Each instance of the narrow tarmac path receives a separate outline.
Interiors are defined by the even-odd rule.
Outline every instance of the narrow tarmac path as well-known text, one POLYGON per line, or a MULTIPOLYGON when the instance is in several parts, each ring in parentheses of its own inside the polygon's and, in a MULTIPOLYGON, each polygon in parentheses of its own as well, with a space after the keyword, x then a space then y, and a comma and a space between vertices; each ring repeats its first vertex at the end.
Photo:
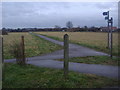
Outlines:
MULTIPOLYGON (((74 44, 71 44, 70 42, 69 47, 69 57, 79 57, 94 56, 101 56, 108 55, 108 54, 101 52, 96 51, 92 49, 78 45, 74 44)), ((42 58, 40 55, 41 58, 52 59, 56 59, 63 58, 63 50, 59 50, 52 53, 48 54, 46 54, 44 58, 44 54, 42 58)), ((55 40, 42 35, 34 34, 35 35, 39 37, 54 43, 59 45, 63 46, 63 42, 61 41, 55 40)))
MULTIPOLYGON (((112 78, 119 79, 118 76, 119 78, 118 70, 120 67, 116 66, 105 65, 93 64, 89 64, 77 63, 69 62, 69 69, 70 71, 74 71, 82 73, 87 73, 94 74, 107 77, 112 78)), ((46 54, 41 56, 37 56, 28 58, 28 59, 27 63, 30 64, 35 65, 41 67, 55 68, 59 69, 63 69, 63 61, 56 61, 53 59, 62 59, 63 57, 63 50, 59 50, 57 51, 56 51, 52 53, 46 54)), ((96 51, 92 49, 91 49, 81 46, 74 44, 69 44, 69 56, 72 57, 79 57, 94 56, 101 56, 108 55, 108 54, 101 52, 96 51)), ((63 46, 63 42, 59 41, 46 37, 42 35, 35 34, 33 35, 39 36, 39 37, 59 45, 63 46)), ((5 60, 5 62, 15 62, 15 59, 10 59, 12 60, 5 60)))

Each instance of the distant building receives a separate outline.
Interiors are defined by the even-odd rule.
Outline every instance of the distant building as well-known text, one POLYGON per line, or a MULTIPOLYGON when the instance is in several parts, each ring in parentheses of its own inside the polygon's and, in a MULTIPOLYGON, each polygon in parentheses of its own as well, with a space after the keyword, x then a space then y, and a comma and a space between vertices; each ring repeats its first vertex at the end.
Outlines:
MULTIPOLYGON (((108 27, 100 27, 100 31, 104 32, 108 32, 108 27)), ((115 31, 117 30, 117 27, 112 27, 112 30, 115 31)), ((111 27, 110 26, 110 28, 111 28, 111 27)))

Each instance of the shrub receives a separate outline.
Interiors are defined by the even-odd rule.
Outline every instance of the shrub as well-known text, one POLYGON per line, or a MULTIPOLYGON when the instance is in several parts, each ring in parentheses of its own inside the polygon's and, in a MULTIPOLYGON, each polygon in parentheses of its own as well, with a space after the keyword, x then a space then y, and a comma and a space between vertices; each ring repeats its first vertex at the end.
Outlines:
POLYGON ((2 31, 2 35, 8 35, 8 32, 3 30, 2 31))
POLYGON ((12 42, 13 43, 9 45, 10 47, 9 53, 16 58, 17 65, 18 64, 23 64, 23 59, 22 50, 21 43, 16 40, 15 40, 12 42))

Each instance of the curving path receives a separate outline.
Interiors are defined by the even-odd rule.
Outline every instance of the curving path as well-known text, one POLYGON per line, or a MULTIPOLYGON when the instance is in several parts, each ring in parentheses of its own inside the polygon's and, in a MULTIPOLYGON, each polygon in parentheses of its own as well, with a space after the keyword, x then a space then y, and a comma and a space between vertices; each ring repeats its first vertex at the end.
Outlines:
MULTIPOLYGON (((115 78, 118 79, 118 68, 120 68, 120 67, 116 66, 104 65, 93 64, 89 64, 77 63, 69 62, 69 70, 78 72, 83 73, 89 73, 98 75, 107 77, 111 78, 115 78)), ((56 61, 53 59, 62 59, 63 57, 63 50, 59 50, 57 51, 56 51, 52 53, 46 54, 41 56, 37 56, 28 58, 28 59, 27 63, 30 64, 35 65, 41 67, 46 67, 53 68, 62 69, 63 67, 63 62, 61 61, 56 61)), ((69 57, 79 57, 94 56, 99 56, 108 55, 108 54, 101 52, 96 51, 92 49, 91 49, 81 46, 74 44, 69 44, 69 57)), ((57 44, 62 45, 63 47, 63 42, 59 41, 46 37, 42 35, 35 34, 33 35, 39 36, 39 37, 54 43, 57 44)), ((5 62, 15 62, 15 59, 10 59, 12 60, 5 60, 5 62)))

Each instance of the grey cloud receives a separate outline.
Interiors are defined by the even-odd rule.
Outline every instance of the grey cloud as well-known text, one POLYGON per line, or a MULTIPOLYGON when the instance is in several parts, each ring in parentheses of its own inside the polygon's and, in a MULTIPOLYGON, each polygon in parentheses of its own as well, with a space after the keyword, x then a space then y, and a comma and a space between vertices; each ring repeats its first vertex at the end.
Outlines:
MULTIPOLYGON (((50 2, 49 3, 45 2, 40 3, 36 2, 29 2, 25 3, 25 2, 10 3, 6 2, 8 3, 3 3, 3 26, 6 27, 54 27, 55 24, 62 26, 62 27, 65 26, 65 23, 70 20, 73 22, 74 26, 78 26, 78 25, 82 26, 84 25, 91 26, 96 25, 98 26, 105 25, 105 21, 103 16, 102 15, 103 10, 107 9, 110 7, 112 8, 115 6, 111 6, 111 2, 110 4, 102 3, 80 3, 82 2, 78 3, 68 2, 67 3, 63 2, 60 3, 50 2), (104 5, 104 9, 103 8, 104 5)), ((114 12, 112 12, 112 15, 116 15, 116 13, 114 12)))
POLYGON ((117 3, 118 2, 104 2, 98 3, 98 2, 94 4, 95 6, 101 9, 105 9, 114 8, 117 3))
POLYGON ((29 7, 29 9, 25 6, 27 6, 27 3, 23 3, 19 2, 18 4, 18 2, 14 3, 11 2, 7 3, 3 3, 2 6, 3 13, 2 11, 4 17, 5 15, 6 17, 9 16, 15 16, 23 14, 21 15, 23 15, 27 13, 32 13, 30 12, 35 11, 31 8, 33 7, 29 7))

